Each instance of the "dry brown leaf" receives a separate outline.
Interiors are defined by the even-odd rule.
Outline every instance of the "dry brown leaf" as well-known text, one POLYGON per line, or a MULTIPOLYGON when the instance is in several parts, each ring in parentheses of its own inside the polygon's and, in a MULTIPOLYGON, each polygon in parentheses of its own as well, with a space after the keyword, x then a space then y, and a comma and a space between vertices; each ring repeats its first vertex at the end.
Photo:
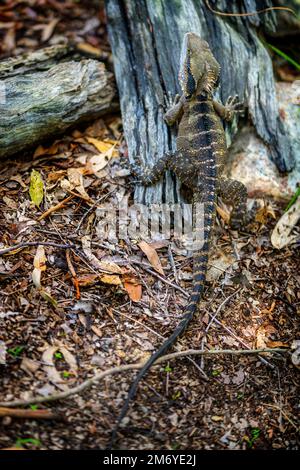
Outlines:
POLYGON ((5 363, 6 365, 6 357, 7 349, 6 345, 4 341, 0 340, 0 364, 4 365, 5 363))
POLYGON ((255 221, 261 224, 261 225, 265 225, 267 222, 269 216, 271 216, 274 220, 276 217, 273 207, 269 204, 265 204, 265 202, 262 207, 257 210, 255 217, 255 221))
POLYGON ((61 188, 67 191, 71 191, 75 189, 82 197, 84 199, 88 201, 89 202, 94 203, 94 202, 90 197, 85 190, 84 185, 83 173, 85 172, 84 168, 68 168, 67 173, 68 179, 63 179, 61 182, 61 188))
POLYGON ((102 53, 101 49, 95 47, 85 42, 83 42, 76 45, 76 48, 83 52, 89 53, 93 55, 94 56, 101 58, 103 53, 102 53))
POLYGON ((104 141, 91 137, 86 137, 86 140, 90 143, 101 153, 106 155, 110 158, 113 156, 118 156, 118 152, 114 149, 117 143, 116 141, 104 141))
POLYGON ((5 204, 11 209, 17 209, 18 207, 18 205, 16 201, 6 196, 5 195, 2 199, 5 204))
POLYGON ((85 287, 90 286, 96 283, 99 278, 100 277, 96 274, 85 274, 78 277, 77 276, 78 285, 81 287, 85 287))
POLYGON ((54 384, 59 386, 60 389, 66 390, 68 387, 64 384, 64 380, 62 378, 60 374, 55 367, 53 355, 59 348, 56 346, 49 346, 44 352, 42 356, 42 360, 44 364, 43 367, 46 372, 48 376, 49 381, 54 384))
POLYGON ((88 236, 83 236, 81 240, 84 253, 93 267, 102 271, 115 274, 123 274, 127 272, 127 268, 122 268, 115 263, 111 262, 100 261, 92 252, 91 247, 91 240, 90 236, 86 235, 88 236))
POLYGON ((103 334, 101 330, 96 325, 92 325, 91 328, 91 329, 100 339, 103 335, 103 334))
POLYGON ((124 284, 124 288, 128 294, 130 299, 135 302, 139 302, 142 296, 142 286, 138 279, 136 277, 127 275, 123 277, 124 284))
POLYGON ((300 368, 300 340, 294 340, 292 343, 291 348, 294 352, 292 354, 291 358, 293 365, 295 365, 299 370, 300 368))
POLYGON ((267 348, 268 339, 271 334, 276 333, 276 330, 272 325, 268 324, 266 325, 262 325, 257 329, 256 334, 256 346, 258 349, 263 348, 267 348))
POLYGON ((59 350, 63 356, 65 361, 69 364, 70 372, 77 376, 78 365, 76 359, 70 351, 64 346, 60 342, 55 346, 49 346, 43 353, 42 358, 44 365, 44 369, 47 373, 50 382, 54 384, 63 390, 67 390, 68 388, 55 366, 54 359, 54 354, 59 350))
POLYGON ((107 155, 103 154, 98 154, 90 158, 86 166, 87 171, 91 174, 95 174, 100 171, 106 167, 109 161, 109 157, 107 155))
POLYGON ((224 275, 227 269, 235 263, 236 259, 232 253, 226 253, 221 248, 216 250, 212 250, 211 254, 209 258, 209 266, 206 278, 208 282, 209 281, 218 280, 220 276, 224 275))
POLYGON ((49 147, 45 147, 41 145, 38 146, 35 151, 33 157, 33 159, 35 159, 41 156, 46 155, 56 155, 58 152, 59 146, 59 142, 55 142, 49 147))
POLYGON ((52 35, 56 26, 60 20, 59 18, 54 18, 47 24, 43 30, 41 39, 44 42, 48 41, 52 35))
POLYGON ((145 254, 153 268, 159 273, 164 276, 165 275, 159 258, 157 253, 155 249, 145 241, 141 241, 138 245, 143 252, 145 254))
POLYGON ((123 284, 122 283, 121 279, 118 275, 108 274, 102 274, 104 275, 100 275, 99 278, 101 281, 102 282, 106 284, 119 285, 123 284))
POLYGON ((272 233, 271 238, 271 243, 275 248, 280 249, 296 241, 298 237, 295 235, 290 235, 291 231, 297 223, 300 218, 300 196, 296 201, 290 208, 288 211, 284 213, 277 223, 272 233))
POLYGON ((36 372, 40 367, 41 365, 39 362, 26 357, 23 357, 21 363, 20 368, 26 372, 30 374, 32 374, 36 372))
POLYGON ((219 206, 217 204, 216 208, 217 212, 222 219, 223 219, 226 224, 228 224, 230 219, 230 213, 219 206))
POLYGON ((33 263, 34 267, 34 269, 32 273, 32 279, 34 284, 37 288, 41 288, 41 273, 46 270, 46 263, 47 259, 45 255, 45 251, 43 246, 39 245, 36 252, 33 263))
POLYGON ((48 173, 47 177, 47 181, 50 183, 54 183, 62 179, 66 174, 66 170, 60 170, 56 171, 48 173))
POLYGON ((279 341, 275 341, 269 340, 266 343, 267 347, 270 348, 279 348, 283 347, 284 348, 288 348, 290 344, 279 341))
POLYGON ((27 186, 22 179, 21 175, 15 175, 10 178, 10 181, 14 181, 18 182, 21 186, 22 187, 27 189, 27 186))

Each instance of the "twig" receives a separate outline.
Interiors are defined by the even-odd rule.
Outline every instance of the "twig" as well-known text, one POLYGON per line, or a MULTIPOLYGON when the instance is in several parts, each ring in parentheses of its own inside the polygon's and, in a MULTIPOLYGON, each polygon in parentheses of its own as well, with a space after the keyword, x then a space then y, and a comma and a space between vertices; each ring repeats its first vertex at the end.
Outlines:
MULTIPOLYGON (((218 319, 214 318, 214 322, 216 323, 224 329, 232 336, 249 351, 251 350, 251 348, 229 328, 220 322, 218 319)), ((275 368, 275 366, 262 357, 260 356, 258 356, 261 362, 273 369, 275 368)), ((209 313, 208 313, 210 317, 213 317, 213 315, 209 313)))
MULTIPOLYGON (((75 387, 59 393, 50 395, 46 397, 42 396, 25 400, 16 400, 9 402, 0 402, 0 406, 7 407, 26 406, 30 404, 34 404, 53 401, 63 399, 81 392, 93 384, 98 382, 106 376, 112 375, 131 370, 140 369, 144 366, 145 362, 138 363, 125 365, 108 369, 102 372, 97 373, 92 377, 86 380, 79 385, 75 387)), ((183 357, 191 355, 201 355, 212 356, 221 354, 238 355, 247 355, 265 353, 287 353, 288 349, 276 348, 262 348, 264 349, 243 350, 233 350, 229 349, 204 351, 191 349, 168 354, 158 358, 154 365, 154 366, 178 357, 183 357)))
POLYGON ((220 312, 227 302, 239 292, 240 292, 241 288, 240 288, 226 298, 218 307, 215 313, 211 318, 205 330, 205 332, 206 334, 209 330, 211 325, 214 321, 220 312))
POLYGON ((60 209, 68 202, 75 197, 72 195, 70 196, 69 196, 54 206, 50 208, 39 217, 38 220, 40 221, 47 217, 52 213, 59 210, 60 209))
MULTIPOLYGON (((113 308, 111 309, 118 314, 127 318, 131 320, 145 328, 155 335, 162 339, 163 340, 167 339, 166 338, 151 328, 139 321, 113 308)), ((209 380, 208 376, 207 375, 204 371, 193 359, 188 356, 187 358, 195 367, 201 374, 203 379, 207 381, 209 380)), ((177 349, 177 347, 175 344, 175 349, 177 349)))
MULTIPOLYGON (((156 272, 151 269, 149 269, 147 264, 141 261, 136 260, 132 259, 128 260, 127 258, 128 263, 134 264, 142 267, 145 271, 161 280, 163 282, 173 287, 173 288, 178 290, 186 296, 184 297, 189 297, 189 294, 183 289, 179 286, 173 283, 167 279, 161 276, 156 272)), ((92 245, 99 246, 103 248, 108 249, 117 253, 124 255, 126 254, 123 250, 119 249, 116 247, 110 247, 104 244, 96 242, 92 242, 92 245)))
POLYGON ((88 215, 97 205, 99 203, 103 200, 105 199, 111 194, 116 191, 116 188, 114 188, 114 189, 97 199, 94 203, 83 215, 75 231, 76 235, 78 233, 81 226, 84 220, 88 215))
POLYGON ((53 242, 49 242, 37 241, 35 242, 22 242, 20 243, 4 249, 0 250, 0 256, 10 252, 32 246, 35 247, 39 245, 57 247, 55 248, 66 249, 76 249, 75 245, 71 244, 60 244, 53 242))
POLYGON ((39 410, 23 409, 13 409, 5 407, 1 407, 0 410, 0 417, 8 416, 11 417, 18 418, 45 419, 58 419, 62 418, 58 414, 53 412, 52 410, 44 409, 39 410))
POLYGON ((287 413, 283 411, 281 407, 276 405, 266 403, 262 403, 264 406, 278 410, 279 410, 286 419, 296 430, 298 433, 300 430, 300 429, 289 417, 287 413))
POLYGON ((72 276, 72 280, 75 288, 76 290, 76 299, 79 300, 81 296, 80 291, 78 279, 73 265, 71 260, 70 251, 68 248, 66 251, 66 259, 69 270, 72 276))

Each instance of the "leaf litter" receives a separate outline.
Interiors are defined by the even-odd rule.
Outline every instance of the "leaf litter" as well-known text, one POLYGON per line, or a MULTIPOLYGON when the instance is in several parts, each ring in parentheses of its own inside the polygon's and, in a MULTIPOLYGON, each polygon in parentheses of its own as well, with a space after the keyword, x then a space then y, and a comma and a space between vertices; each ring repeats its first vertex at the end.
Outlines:
MULTIPOLYGON (((40 146, 27 157, 0 163, 0 249, 28 242, 36 244, 11 251, 0 257, 0 400, 27 399, 37 395, 45 396, 80 383, 98 371, 147 358, 175 328, 179 321, 191 287, 191 260, 185 257, 185 250, 172 241, 132 243, 110 239, 105 244, 98 236, 98 200, 102 197, 113 205, 132 193, 126 162, 128 152, 120 130, 120 116, 114 115, 94 122, 84 129, 78 129, 51 144, 40 146), (64 244, 69 247, 71 264, 67 262, 66 250, 59 247, 64 244), (80 289, 80 300, 74 281, 74 272, 80 289)), ((228 226, 228 209, 221 204, 218 209, 219 221, 216 231, 215 251, 210 258, 211 268, 199 314, 177 344, 178 348, 235 349, 260 346, 293 348, 291 357, 263 356, 274 367, 270 367, 254 356, 217 356, 197 362, 210 379, 205 383, 198 369, 185 359, 171 361, 169 367, 153 368, 141 385, 135 402, 124 424, 120 444, 122 449, 249 449, 297 449, 297 436, 299 345, 299 252, 295 237, 292 244, 279 242, 272 247, 271 234, 284 208, 270 201, 259 210, 252 230, 241 235, 229 232, 228 226), (206 334, 204 330, 217 312, 206 334)), ((32 418, 21 423, 14 419, 0 421, 0 448, 14 447, 21 435, 23 448, 62 449, 86 449, 105 448, 133 374, 117 375, 68 399, 44 405, 63 413, 66 422, 49 426, 32 418)), ((62 35, 78 43, 78 47, 106 60, 110 57, 103 12, 79 2, 48 2, 40 9, 35 2, 14 2, 14 9, 0 9, 5 27, 0 29, 2 57, 34 49, 59 42, 62 35)), ((299 229, 294 216, 285 237, 295 236, 299 229)))

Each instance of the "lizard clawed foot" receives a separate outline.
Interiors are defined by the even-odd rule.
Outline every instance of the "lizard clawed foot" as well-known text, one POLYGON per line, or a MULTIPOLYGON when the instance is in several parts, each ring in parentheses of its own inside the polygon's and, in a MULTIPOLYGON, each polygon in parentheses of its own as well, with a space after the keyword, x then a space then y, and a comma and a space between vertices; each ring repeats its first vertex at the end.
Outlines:
POLYGON ((139 177, 143 172, 143 165, 140 156, 135 156, 131 158, 133 159, 133 161, 129 163, 130 169, 132 174, 135 176, 139 177))
POLYGON ((244 114, 243 104, 244 103, 239 101, 238 95, 234 95, 236 96, 229 96, 225 104, 225 120, 230 122, 233 118, 235 114, 244 114))
POLYGON ((166 112, 171 108, 177 105, 180 100, 180 95, 178 94, 177 93, 174 97, 171 92, 167 92, 169 93, 164 97, 165 103, 165 110, 166 112))

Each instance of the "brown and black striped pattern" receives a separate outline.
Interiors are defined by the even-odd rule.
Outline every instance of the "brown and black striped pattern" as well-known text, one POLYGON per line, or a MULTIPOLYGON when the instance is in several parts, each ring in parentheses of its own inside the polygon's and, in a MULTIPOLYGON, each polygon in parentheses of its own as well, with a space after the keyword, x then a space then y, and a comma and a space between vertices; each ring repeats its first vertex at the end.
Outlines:
POLYGON ((186 33, 183 44, 179 77, 183 92, 182 97, 176 97, 175 101, 164 117, 168 125, 173 125, 176 121, 180 121, 177 138, 177 150, 175 155, 166 155, 159 160, 153 168, 144 168, 138 160, 133 167, 133 171, 138 177, 142 184, 150 185, 159 180, 165 170, 170 169, 174 171, 178 178, 193 191, 193 229, 197 220, 204 215, 203 226, 203 245, 194 252, 193 263, 193 288, 188 303, 181 321, 173 333, 150 358, 136 376, 120 414, 112 435, 111 446, 114 442, 119 425, 125 416, 129 407, 130 402, 135 395, 138 384, 155 361, 167 351, 184 331, 192 319, 202 294, 207 270, 210 239, 216 211, 215 206, 217 194, 221 195, 224 200, 233 206, 231 218, 231 223, 234 228, 238 228, 245 220, 247 195, 246 188, 239 182, 223 178, 224 161, 227 153, 225 135, 220 118, 230 120, 237 111, 239 103, 235 99, 230 97, 225 106, 213 100, 212 93, 218 82, 220 69, 207 43, 194 33, 186 33))

